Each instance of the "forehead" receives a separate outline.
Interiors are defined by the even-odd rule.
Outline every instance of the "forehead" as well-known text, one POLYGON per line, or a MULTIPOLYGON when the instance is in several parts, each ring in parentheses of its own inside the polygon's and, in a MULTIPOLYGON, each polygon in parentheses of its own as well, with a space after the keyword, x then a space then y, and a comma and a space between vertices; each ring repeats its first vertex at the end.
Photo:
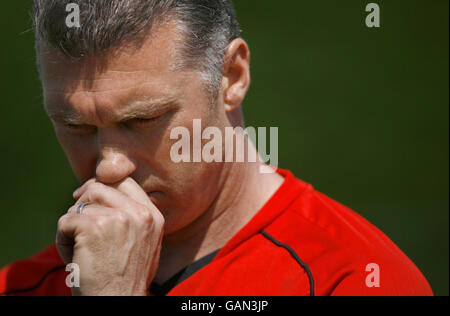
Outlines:
POLYGON ((177 43, 180 36, 175 24, 167 23, 159 27, 138 46, 134 43, 95 57, 88 57, 78 60, 71 60, 55 49, 43 46, 40 53, 41 71, 44 93, 44 97, 46 105, 66 103, 76 103, 81 99, 91 97, 121 101, 133 95, 140 97, 148 97, 144 94, 150 94, 149 97, 160 97, 156 94, 166 91, 172 91, 176 90, 177 85, 181 85, 182 73, 174 68, 177 61, 177 43))

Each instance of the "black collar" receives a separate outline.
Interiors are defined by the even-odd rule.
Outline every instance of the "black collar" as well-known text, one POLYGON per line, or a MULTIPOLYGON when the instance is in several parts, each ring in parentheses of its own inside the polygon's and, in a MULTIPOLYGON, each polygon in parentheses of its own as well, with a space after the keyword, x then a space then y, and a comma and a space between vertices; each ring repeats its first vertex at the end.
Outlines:
POLYGON ((149 290, 153 295, 158 296, 164 296, 173 289, 173 288, 187 279, 195 273, 210 263, 214 258, 220 250, 220 249, 210 254, 205 256, 198 260, 190 264, 181 270, 161 285, 154 282, 151 285, 149 290))

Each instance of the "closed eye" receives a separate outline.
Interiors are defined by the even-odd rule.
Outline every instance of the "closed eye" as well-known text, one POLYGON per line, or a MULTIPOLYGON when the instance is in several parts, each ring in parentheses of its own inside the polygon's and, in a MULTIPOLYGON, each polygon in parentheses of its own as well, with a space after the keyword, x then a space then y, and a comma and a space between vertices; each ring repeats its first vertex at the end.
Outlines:
POLYGON ((74 124, 66 123, 65 122, 64 127, 74 132, 85 133, 87 133, 95 131, 96 127, 94 126, 83 124, 74 124))
POLYGON ((157 122, 161 117, 162 116, 156 116, 158 117, 144 118, 134 118, 126 121, 125 124, 130 127, 145 127, 150 126, 157 122))
POLYGON ((150 123, 155 121, 159 118, 136 118, 131 120, 132 123, 143 124, 150 123))

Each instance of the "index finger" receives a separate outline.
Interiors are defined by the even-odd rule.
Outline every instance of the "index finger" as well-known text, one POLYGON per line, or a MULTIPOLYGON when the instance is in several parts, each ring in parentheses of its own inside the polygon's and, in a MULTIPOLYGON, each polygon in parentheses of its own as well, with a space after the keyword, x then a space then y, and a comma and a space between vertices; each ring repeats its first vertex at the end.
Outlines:
POLYGON ((78 200, 84 193, 89 185, 89 184, 93 183, 97 181, 95 178, 92 178, 87 181, 81 186, 73 192, 73 198, 76 200, 78 200))
POLYGON ((152 208, 156 207, 155 206, 151 201, 148 195, 136 181, 130 177, 129 177, 112 187, 128 196, 137 202, 145 206, 152 208))

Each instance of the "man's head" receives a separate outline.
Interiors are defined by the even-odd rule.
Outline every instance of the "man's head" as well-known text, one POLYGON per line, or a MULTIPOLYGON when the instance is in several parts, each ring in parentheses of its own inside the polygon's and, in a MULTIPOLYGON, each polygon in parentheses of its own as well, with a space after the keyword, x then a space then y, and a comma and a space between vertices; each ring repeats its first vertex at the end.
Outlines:
POLYGON ((166 218, 166 234, 181 229, 199 217, 214 201, 221 189, 230 166, 223 163, 173 163, 170 157, 170 132, 174 127, 185 126, 192 132, 194 119, 201 119, 203 127, 214 126, 222 130, 226 127, 242 124, 240 107, 250 84, 248 46, 239 36, 239 29, 230 0, 115 0, 77 1, 35 0, 35 17, 38 63, 42 79, 46 109, 53 123, 59 140, 79 181, 83 182, 94 177, 106 184, 113 184, 129 177, 135 179, 148 194, 166 218), (65 9, 69 2, 78 3, 80 10, 80 28, 68 28, 65 22, 68 14, 65 9))
POLYGON ((138 47, 153 28, 170 21, 176 21, 178 30, 178 57, 173 68, 194 68, 200 71, 211 92, 216 92, 220 83, 225 51, 229 43, 240 36, 240 30, 232 4, 230 0, 98 0, 94 1, 84 0, 35 0, 34 18, 37 35, 37 45, 41 38, 68 56, 77 59, 87 56, 97 56, 103 53, 127 44, 133 44, 138 47), (66 18, 69 14, 66 8, 69 3, 76 3, 79 9, 80 27, 67 27, 66 18))

